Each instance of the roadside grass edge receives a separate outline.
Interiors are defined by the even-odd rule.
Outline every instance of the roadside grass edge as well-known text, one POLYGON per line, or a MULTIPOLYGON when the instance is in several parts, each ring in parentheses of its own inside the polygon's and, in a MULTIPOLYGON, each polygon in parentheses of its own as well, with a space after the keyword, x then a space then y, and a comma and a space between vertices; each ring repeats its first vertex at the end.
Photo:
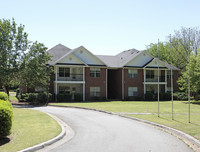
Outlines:
POLYGON ((61 133, 54 138, 44 142, 37 145, 35 145, 31 147, 18 151, 19 152, 27 152, 36 151, 44 148, 60 140, 66 135, 66 131, 63 124, 64 122, 55 116, 45 112, 41 111, 42 112, 48 115, 55 120, 56 120, 56 121, 60 126, 62 130, 61 133))

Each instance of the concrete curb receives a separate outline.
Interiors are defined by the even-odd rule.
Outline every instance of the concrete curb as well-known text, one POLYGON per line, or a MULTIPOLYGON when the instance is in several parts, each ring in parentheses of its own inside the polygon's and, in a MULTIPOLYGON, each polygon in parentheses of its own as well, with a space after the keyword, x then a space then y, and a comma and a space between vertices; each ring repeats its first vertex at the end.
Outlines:
POLYGON ((32 152, 37 151, 51 145, 52 144, 60 140, 65 136, 66 136, 66 130, 63 124, 64 124, 64 122, 55 116, 45 112, 47 114, 55 120, 56 120, 61 127, 62 130, 60 134, 54 138, 47 141, 31 147, 18 151, 19 152, 32 152))
POLYGON ((70 108, 74 108, 88 110, 96 111, 101 112, 108 114, 115 115, 129 119, 141 122, 146 124, 151 125, 168 133, 169 133, 178 138, 188 145, 196 152, 200 152, 200 141, 190 135, 183 132, 179 130, 173 129, 175 128, 167 127, 167 126, 152 122, 136 118, 112 112, 90 108, 81 107, 71 106, 63 106, 51 105, 47 105, 50 106, 57 107, 70 108))

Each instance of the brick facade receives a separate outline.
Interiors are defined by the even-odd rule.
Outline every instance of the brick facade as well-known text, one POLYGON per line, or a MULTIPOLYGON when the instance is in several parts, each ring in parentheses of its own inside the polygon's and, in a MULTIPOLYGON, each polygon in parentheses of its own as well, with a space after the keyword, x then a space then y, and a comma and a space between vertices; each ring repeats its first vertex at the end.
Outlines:
POLYGON ((143 86, 143 69, 138 69, 137 72, 138 70, 137 78, 129 78, 128 75, 128 69, 124 69, 124 95, 125 99, 128 98, 132 100, 133 100, 138 97, 142 98, 143 96, 143 91, 144 93, 143 86), (128 87, 137 87, 138 89, 138 96, 136 97, 128 97, 128 87))
POLYGON ((85 69, 85 99, 88 100, 94 100, 94 99, 90 97, 90 87, 100 87, 101 94, 100 95, 100 100, 101 100, 105 98, 106 98, 106 68, 100 68, 100 77, 90 77, 90 69, 91 68, 87 67, 85 69))

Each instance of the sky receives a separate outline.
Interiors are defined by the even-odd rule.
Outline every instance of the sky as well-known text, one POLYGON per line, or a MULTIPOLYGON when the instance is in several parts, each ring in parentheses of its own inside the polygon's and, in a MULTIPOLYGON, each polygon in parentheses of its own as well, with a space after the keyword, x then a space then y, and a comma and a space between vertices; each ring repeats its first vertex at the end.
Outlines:
POLYGON ((25 30, 28 34, 31 41, 37 41, 44 44, 46 47, 51 48, 58 44, 62 44, 72 49, 83 46, 96 55, 116 55, 122 51, 134 48, 138 50, 144 50, 151 43, 157 43, 158 39, 161 41, 168 41, 167 37, 170 33, 173 35, 175 30, 179 30, 183 27, 200 27, 200 21, 199 17, 200 13, 200 0, 0 0, 0 19, 10 19, 14 18, 17 24, 21 24, 25 25, 25 30))

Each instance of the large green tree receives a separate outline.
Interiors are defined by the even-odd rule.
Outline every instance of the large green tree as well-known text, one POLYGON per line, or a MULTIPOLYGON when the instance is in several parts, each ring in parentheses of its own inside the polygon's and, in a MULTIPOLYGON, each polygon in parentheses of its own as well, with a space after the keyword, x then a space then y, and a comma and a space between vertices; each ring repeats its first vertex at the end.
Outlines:
MULTIPOLYGON (((190 61, 190 82, 191 84, 190 87, 192 93, 193 91, 194 95, 195 100, 198 100, 198 94, 200 90, 200 55, 193 54, 192 56, 191 54, 190 61)), ((180 90, 183 90, 188 91, 188 66, 187 66, 185 71, 182 71, 182 75, 180 77, 178 81, 179 87, 180 85, 180 90)))
POLYGON ((2 19, 0 22, 0 85, 4 88, 6 93, 9 95, 9 88, 15 84, 22 85, 26 86, 30 88, 35 88, 36 86, 40 87, 44 87, 47 83, 46 83, 49 78, 49 74, 50 70, 47 71, 46 65, 50 59, 50 55, 46 52, 47 48, 43 44, 36 42, 32 43, 28 38, 28 34, 24 30, 24 26, 22 25, 17 26, 17 25, 14 19, 10 20, 2 19))
POLYGON ((37 87, 42 88, 46 87, 47 83, 49 80, 49 76, 51 71, 49 67, 47 67, 47 63, 50 59, 51 57, 47 51, 46 52, 47 48, 41 43, 36 42, 31 45, 30 50, 27 54, 24 60, 24 67, 20 74, 20 81, 21 85, 31 88, 35 88, 37 87))
MULTIPOLYGON (((168 63, 170 63, 170 49, 172 52, 172 64, 177 67, 181 69, 181 72, 182 76, 180 77, 178 82, 180 86, 180 89, 184 91, 188 91, 188 84, 189 78, 188 76, 189 70, 191 74, 190 77, 191 83, 190 81, 191 92, 195 93, 195 98, 197 101, 197 96, 199 91, 200 83, 199 85, 200 79, 198 71, 200 69, 198 68, 200 59, 198 53, 199 55, 200 47, 200 31, 199 29, 195 27, 196 28, 182 28, 174 33, 175 34, 171 36, 171 44, 170 41, 170 35, 168 41, 159 43, 159 54, 160 54, 159 58, 164 61, 168 63), (189 65, 189 64, 191 60, 191 69, 189 65)), ((150 53, 154 56, 158 57, 158 44, 150 44, 147 48, 150 53)))
MULTIPOLYGON (((175 31, 173 35, 171 36, 171 40, 172 60, 172 64, 182 70, 186 70, 186 68, 188 65, 189 60, 188 56, 192 54, 190 53, 197 54, 198 54, 200 46, 200 30, 197 28, 185 28, 183 27, 179 30, 175 31)), ((164 42, 160 42, 159 45, 159 58, 164 61, 168 63, 170 63, 170 36, 168 36, 168 40, 164 42)), ((147 46, 147 49, 153 56, 158 57, 158 44, 151 44, 147 46)))
POLYGON ((28 38, 27 40, 28 35, 24 30, 24 26, 22 25, 17 26, 14 19, 12 19, 12 21, 4 19, 3 19, 1 20, 0 21, 0 83, 5 90, 8 95, 9 93, 9 89, 13 84, 17 82, 19 72, 22 67, 21 66, 26 52, 28 48, 28 38))

